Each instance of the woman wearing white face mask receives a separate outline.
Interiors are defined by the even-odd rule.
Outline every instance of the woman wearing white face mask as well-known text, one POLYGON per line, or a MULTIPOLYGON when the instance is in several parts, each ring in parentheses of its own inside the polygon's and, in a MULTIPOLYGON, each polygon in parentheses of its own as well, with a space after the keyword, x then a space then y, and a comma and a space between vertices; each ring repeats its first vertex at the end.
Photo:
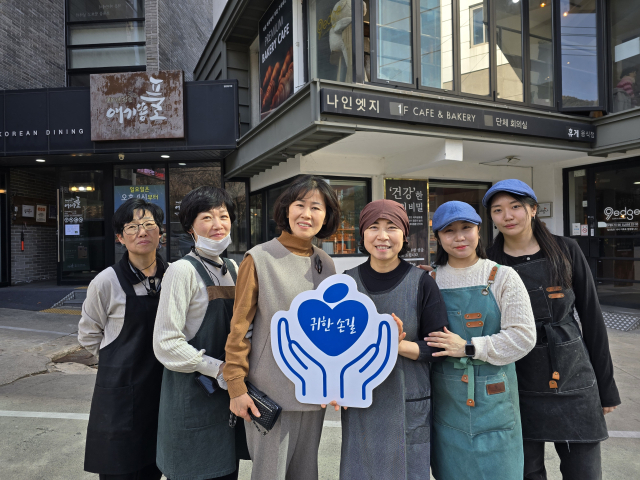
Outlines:
POLYGON ((179 218, 184 230, 194 238, 195 246, 184 258, 172 264, 166 272, 154 330, 153 347, 157 358, 165 367, 163 378, 158 424, 157 465, 168 479, 237 479, 239 459, 249 459, 242 421, 234 429, 229 428, 229 398, 222 375, 224 349, 228 334, 233 307, 237 266, 232 260, 219 257, 231 242, 229 233, 235 217, 235 208, 231 196, 224 190, 206 185, 188 193, 182 201, 179 218), (197 380, 205 380, 220 388, 209 396, 197 380))

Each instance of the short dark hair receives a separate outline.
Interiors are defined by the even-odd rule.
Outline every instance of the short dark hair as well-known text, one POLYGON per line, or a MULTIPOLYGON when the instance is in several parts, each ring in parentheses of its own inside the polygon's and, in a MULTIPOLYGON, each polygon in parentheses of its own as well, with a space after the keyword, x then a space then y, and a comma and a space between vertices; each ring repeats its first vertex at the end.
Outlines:
POLYGON ((115 233, 121 235, 123 234, 124 226, 134 220, 134 215, 135 211, 140 210, 147 211, 152 214, 155 222, 158 226, 161 234, 164 221, 164 213, 162 209, 159 205, 151 203, 141 198, 130 198, 121 205, 116 211, 113 216, 112 223, 115 233))
POLYGON ((305 198, 310 191, 317 190, 324 196, 326 210, 325 223, 316 235, 317 238, 322 239, 329 237, 334 234, 340 225, 341 213, 339 201, 334 190, 326 181, 323 177, 312 175, 304 175, 295 179, 277 199, 274 205, 274 220, 279 228, 289 233, 292 233, 287 216, 289 207, 294 202, 305 198))
MULTIPOLYGON (((439 232, 435 231, 434 235, 437 240, 437 244, 436 255, 435 260, 431 263, 437 266, 443 266, 447 264, 448 260, 448 253, 444 249, 441 244, 439 240, 439 232)), ((482 243, 482 239, 479 234, 478 239, 478 244, 476 248, 476 255, 481 259, 488 259, 487 255, 482 243)), ((477 228, 480 228, 479 224, 477 228)))
POLYGON ((232 197, 227 191, 221 188, 210 186, 202 186, 193 190, 186 194, 181 203, 178 217, 182 227, 186 233, 191 229, 195 220, 200 213, 208 211, 214 208, 218 208, 222 206, 226 208, 232 224, 236 220, 235 205, 232 197))

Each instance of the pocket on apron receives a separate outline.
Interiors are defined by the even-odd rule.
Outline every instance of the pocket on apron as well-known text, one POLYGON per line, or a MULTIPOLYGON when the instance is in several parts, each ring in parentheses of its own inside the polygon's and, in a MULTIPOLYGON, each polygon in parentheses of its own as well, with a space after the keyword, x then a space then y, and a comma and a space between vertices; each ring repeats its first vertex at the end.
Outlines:
POLYGON ((542 287, 540 287, 537 289, 528 291, 530 297, 531 305, 535 320, 551 318, 551 312, 547 298, 547 295, 542 287))
POLYGON ((405 412, 406 440, 408 445, 424 444, 430 442, 430 424, 429 420, 430 416, 431 400, 430 396, 423 396, 418 398, 405 400, 405 412))
POLYGON ((196 429, 215 425, 229 420, 229 398, 226 391, 220 390, 215 393, 211 396, 207 396, 201 388, 193 381, 193 386, 185 389, 184 396, 185 407, 184 418, 186 429, 196 429))
POLYGON ((481 377, 476 377, 475 390, 475 407, 470 407, 466 405, 468 391, 467 384, 461 381, 462 369, 459 376, 448 375, 432 372, 432 390, 434 397, 434 422, 463 432, 469 435, 475 435, 486 432, 502 430, 512 430, 516 424, 515 409, 510 396, 510 388, 507 376, 503 374, 481 377), (505 389, 499 393, 488 394, 486 386, 504 383, 499 388, 492 391, 505 389))
POLYGON ((88 426, 89 431, 105 433, 130 432, 133 430, 133 415, 134 399, 133 386, 129 386, 113 388, 106 388, 95 385, 90 412, 90 418, 88 426))

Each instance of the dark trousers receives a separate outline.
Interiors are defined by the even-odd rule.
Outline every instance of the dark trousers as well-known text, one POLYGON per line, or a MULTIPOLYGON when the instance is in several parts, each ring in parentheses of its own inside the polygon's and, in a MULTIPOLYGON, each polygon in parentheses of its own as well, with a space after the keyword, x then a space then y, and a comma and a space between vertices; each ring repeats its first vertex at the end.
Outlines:
MULTIPOLYGON (((600 443, 588 443, 558 442, 553 444, 560 458, 560 469, 564 480, 602 480, 600 443)), ((544 456, 545 442, 524 441, 524 480, 547 480, 547 475, 544 463, 544 456)))
POLYGON ((160 480, 162 476, 161 472, 154 463, 138 471, 126 474, 111 475, 105 474, 99 474, 99 480, 160 480))

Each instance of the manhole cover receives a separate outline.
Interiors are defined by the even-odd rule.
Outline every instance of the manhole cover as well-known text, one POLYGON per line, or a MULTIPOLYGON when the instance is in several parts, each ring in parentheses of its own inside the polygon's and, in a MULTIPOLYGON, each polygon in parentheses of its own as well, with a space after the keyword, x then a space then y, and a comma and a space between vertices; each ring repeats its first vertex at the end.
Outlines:
POLYGON ((86 350, 82 349, 77 351, 70 353, 53 361, 53 363, 77 363, 89 366, 93 366, 98 364, 98 359, 86 350))

